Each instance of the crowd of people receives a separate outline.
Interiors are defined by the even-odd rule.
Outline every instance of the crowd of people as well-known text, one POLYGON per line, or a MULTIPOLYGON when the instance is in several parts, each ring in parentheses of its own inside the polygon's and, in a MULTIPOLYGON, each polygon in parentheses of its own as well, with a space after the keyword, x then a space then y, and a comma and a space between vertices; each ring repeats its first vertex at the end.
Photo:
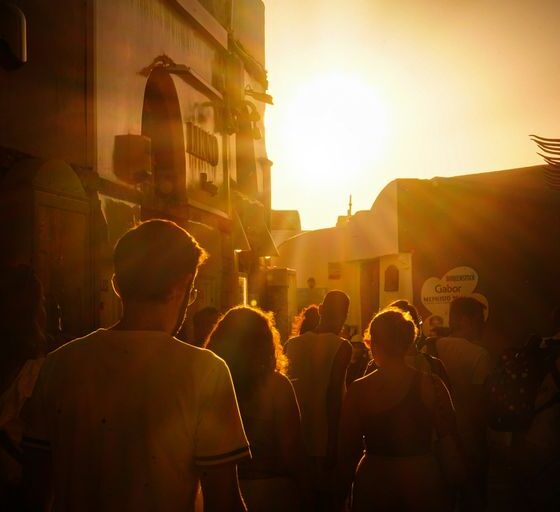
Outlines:
MULTIPOLYGON (((44 298, 41 284, 26 264, 4 270, 0 276, 0 321, 2 329, 0 352, 0 510, 71 510, 312 511, 461 511, 492 510, 488 487, 489 462, 486 387, 494 365, 488 352, 479 343, 484 323, 484 306, 472 297, 456 298, 450 306, 449 335, 426 339, 421 333, 422 320, 412 304, 400 299, 375 314, 357 345, 344 330, 351 300, 343 291, 330 290, 319 304, 307 307, 298 317, 291 336, 283 346, 272 313, 241 305, 222 314, 209 307, 196 313, 193 343, 177 340, 187 309, 196 297, 195 282, 198 268, 208 255, 189 233, 170 221, 152 219, 128 231, 115 246, 113 286, 122 303, 122 316, 114 326, 97 330, 46 355, 44 298)), ((560 444, 559 356, 554 357, 535 398, 543 404, 524 430, 510 435, 511 470, 509 478, 510 509, 559 510, 560 444)), ((556 334, 547 343, 560 340, 560 310, 555 317, 556 334)))

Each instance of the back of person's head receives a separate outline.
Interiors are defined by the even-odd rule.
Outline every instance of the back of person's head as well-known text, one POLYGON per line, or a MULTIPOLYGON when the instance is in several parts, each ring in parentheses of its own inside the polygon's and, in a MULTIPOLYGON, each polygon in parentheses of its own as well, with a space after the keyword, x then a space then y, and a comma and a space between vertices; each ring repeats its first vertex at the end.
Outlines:
POLYGON ((385 355, 392 358, 403 358, 416 338, 418 331, 416 326, 410 314, 397 308, 387 308, 377 313, 371 321, 364 335, 366 339, 370 340, 371 344, 385 355))
POLYGON ((313 304, 304 308, 300 313, 295 319, 294 324, 292 330, 292 334, 295 336, 303 334, 306 332, 313 331, 317 326, 319 322, 319 305, 313 304))
POLYGON ((1 359, 19 363, 36 357, 44 350, 45 340, 46 314, 44 306, 44 298, 42 285, 29 265, 7 266, 0 269, 0 330, 1 334, 0 355, 1 359))
POLYGON ((194 278, 198 267, 208 256, 189 233, 172 221, 157 219, 144 222, 126 232, 117 243, 114 250, 115 283, 122 301, 155 302, 166 302, 173 290, 181 280, 190 275, 194 278))
POLYGON ((422 324, 421 318, 415 306, 404 299, 400 299, 393 302, 389 304, 388 308, 395 308, 405 312, 409 313, 417 328, 420 329, 422 324))
POLYGON ((203 346, 209 334, 219 319, 220 313, 217 308, 210 306, 206 306, 196 312, 193 316, 193 344, 197 346, 203 346))
POLYGON ((205 347, 225 360, 230 370, 237 394, 242 398, 247 396, 257 389, 267 375, 275 371, 285 373, 287 360, 282 351, 279 333, 275 326, 273 315, 256 308, 245 306, 238 306, 229 310, 218 322, 208 337, 205 347))
POLYGON ((484 312, 486 306, 473 297, 464 296, 453 299, 450 305, 449 316, 449 326, 452 334, 456 334, 466 330, 473 331, 473 336, 480 336, 484 322, 484 312))
POLYGON ((324 328, 325 327, 338 334, 342 328, 347 318, 350 300, 347 294, 339 290, 331 290, 325 296, 320 306, 320 322, 324 328))

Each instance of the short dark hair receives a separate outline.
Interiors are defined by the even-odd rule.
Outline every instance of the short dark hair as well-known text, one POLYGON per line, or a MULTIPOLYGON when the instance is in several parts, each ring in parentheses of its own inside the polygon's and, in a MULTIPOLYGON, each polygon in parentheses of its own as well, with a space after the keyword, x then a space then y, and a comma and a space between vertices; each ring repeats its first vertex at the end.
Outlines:
POLYGON ((404 356, 409 348, 417 337, 418 331, 416 326, 410 314, 398 308, 390 307, 379 312, 374 316, 364 334, 364 338, 369 339, 372 344, 376 344, 381 348, 384 353, 394 357, 400 357, 404 356))
POLYGON ((194 276, 198 267, 207 257, 207 253, 188 232, 172 221, 157 219, 153 219, 142 223, 126 232, 118 241, 115 247, 113 258, 114 262, 115 280, 123 300, 132 300, 156 302, 163 302, 167 300, 174 287, 180 279, 190 274, 194 276))
POLYGON ((346 315, 348 312, 350 300, 347 294, 340 290, 330 290, 325 296, 321 305, 321 310, 322 316, 346 315))
POLYGON ((449 314, 449 325, 452 330, 457 327, 462 317, 466 317, 472 319, 480 318, 480 317, 484 318, 484 311, 487 307, 475 298, 467 296, 461 296, 453 299, 450 305, 449 314))

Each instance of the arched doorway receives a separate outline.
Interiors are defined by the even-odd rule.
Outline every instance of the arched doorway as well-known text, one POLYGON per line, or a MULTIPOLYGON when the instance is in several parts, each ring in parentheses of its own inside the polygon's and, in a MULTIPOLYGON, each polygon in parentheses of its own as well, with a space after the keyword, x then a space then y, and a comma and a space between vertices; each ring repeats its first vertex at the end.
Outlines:
POLYGON ((15 264, 22 263, 31 264, 42 283, 46 300, 47 320, 47 330, 50 338, 49 349, 53 349, 73 338, 91 332, 96 322, 97 306, 92 288, 93 256, 91 245, 91 203, 78 176, 70 165, 61 160, 48 160, 29 158, 17 161, 2 178, 0 185, 0 237, 3 242, 1 258, 4 263, 15 264))
POLYGON ((151 138, 152 161, 155 192, 164 196, 180 198, 186 194, 186 159, 183 126, 179 101, 173 80, 165 70, 156 68, 151 73, 147 81, 144 98, 142 120, 142 135, 151 138))

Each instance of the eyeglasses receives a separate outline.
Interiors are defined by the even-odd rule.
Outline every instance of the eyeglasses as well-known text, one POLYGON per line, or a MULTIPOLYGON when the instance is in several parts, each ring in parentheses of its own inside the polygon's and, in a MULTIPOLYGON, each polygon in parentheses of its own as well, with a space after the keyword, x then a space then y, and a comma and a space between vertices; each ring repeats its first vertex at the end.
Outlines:
POLYGON ((189 297, 188 305, 192 305, 196 300, 198 293, 198 292, 197 288, 191 288, 190 292, 189 297))

